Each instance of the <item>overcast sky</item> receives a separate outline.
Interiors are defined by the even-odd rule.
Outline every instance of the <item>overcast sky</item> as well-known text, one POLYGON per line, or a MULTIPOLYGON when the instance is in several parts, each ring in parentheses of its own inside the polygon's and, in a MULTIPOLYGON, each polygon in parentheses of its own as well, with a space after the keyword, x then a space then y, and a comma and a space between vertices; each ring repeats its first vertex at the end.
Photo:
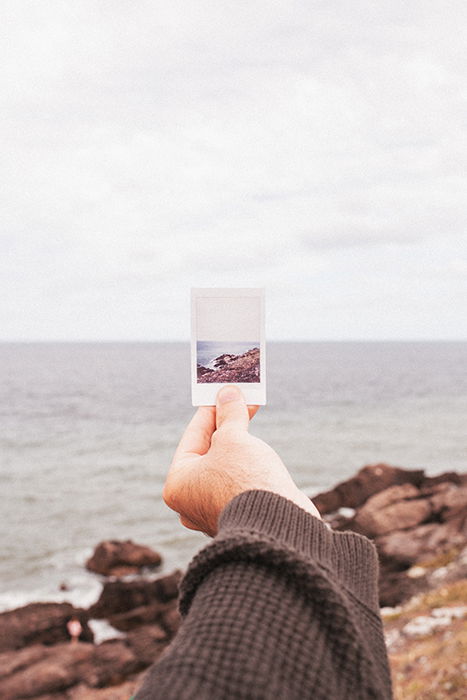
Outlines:
POLYGON ((188 339, 190 286, 266 286, 268 337, 275 339, 467 339, 467 3, 463 0, 302 0, 56 0, 3 0, 0 6, 0 340, 77 340, 188 339))

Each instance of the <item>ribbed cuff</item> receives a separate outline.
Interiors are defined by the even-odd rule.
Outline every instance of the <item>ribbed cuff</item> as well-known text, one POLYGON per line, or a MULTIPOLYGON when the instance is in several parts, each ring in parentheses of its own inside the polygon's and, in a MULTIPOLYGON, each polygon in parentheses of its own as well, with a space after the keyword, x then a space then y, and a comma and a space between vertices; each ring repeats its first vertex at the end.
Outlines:
POLYGON ((377 579, 378 573, 378 561, 375 547, 366 537, 350 532, 338 532, 330 530, 324 523, 291 501, 273 492, 256 490, 245 492, 235 497, 224 509, 219 520, 219 530, 215 539, 254 535, 256 539, 266 539, 285 549, 294 551, 298 557, 312 561, 326 571, 333 573, 334 577, 366 605, 376 612, 378 608, 377 579))

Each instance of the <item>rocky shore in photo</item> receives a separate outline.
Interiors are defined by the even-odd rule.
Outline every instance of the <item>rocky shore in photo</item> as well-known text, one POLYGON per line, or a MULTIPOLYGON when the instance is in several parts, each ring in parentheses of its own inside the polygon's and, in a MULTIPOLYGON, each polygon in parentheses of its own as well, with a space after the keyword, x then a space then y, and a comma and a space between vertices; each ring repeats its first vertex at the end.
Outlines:
MULTIPOLYGON (((375 542, 380 558, 380 598, 394 679, 396 699, 462 698, 467 632, 467 475, 451 472, 428 478, 422 470, 407 470, 383 464, 364 467, 355 476, 313 499, 330 526, 338 530, 353 530, 369 537, 375 542)), ((89 609, 78 609, 67 603, 34 603, 0 614, 0 697, 9 700, 32 698, 43 700, 127 700, 138 686, 145 671, 171 641, 179 626, 178 602, 179 570, 167 575, 156 575, 162 557, 148 547, 130 542, 109 541, 100 543, 87 563, 88 569, 103 577, 103 588, 99 598, 89 609), (66 623, 74 615, 79 618, 83 631, 77 644, 70 643, 66 623), (106 627, 106 641, 100 641, 99 624, 106 627)))
POLYGON ((250 383, 260 381, 260 352, 259 348, 253 348, 240 355, 228 354, 223 354, 216 358, 212 363, 214 368, 205 367, 199 364, 197 366, 197 379, 198 383, 237 383, 241 382, 250 383))

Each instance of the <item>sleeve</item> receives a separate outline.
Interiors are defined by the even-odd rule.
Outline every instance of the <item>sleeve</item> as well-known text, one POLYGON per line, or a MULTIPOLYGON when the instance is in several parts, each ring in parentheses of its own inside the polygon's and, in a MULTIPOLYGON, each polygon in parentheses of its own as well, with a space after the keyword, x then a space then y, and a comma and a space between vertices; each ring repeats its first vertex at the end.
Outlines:
POLYGON ((268 491, 248 491, 234 498, 221 514, 218 535, 192 561, 182 582, 180 604, 183 622, 176 637, 157 662, 149 670, 135 700, 162 698, 168 700, 305 700, 388 699, 392 697, 390 676, 377 597, 377 557, 375 548, 365 537, 351 533, 332 532, 324 523, 285 498, 268 491))

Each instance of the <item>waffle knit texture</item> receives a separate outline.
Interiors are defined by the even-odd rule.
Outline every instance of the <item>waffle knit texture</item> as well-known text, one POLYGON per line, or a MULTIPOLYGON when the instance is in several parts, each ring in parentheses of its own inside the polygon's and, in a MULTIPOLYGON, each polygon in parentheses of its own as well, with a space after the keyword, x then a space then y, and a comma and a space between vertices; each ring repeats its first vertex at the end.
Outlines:
POLYGON ((377 597, 378 564, 375 548, 366 538, 352 533, 333 532, 324 523, 285 498, 268 491, 248 491, 234 498, 221 513, 218 535, 192 561, 181 584, 180 610, 184 620, 177 635, 158 661, 149 670, 135 700, 306 700, 385 700, 392 697, 390 676, 377 597))

